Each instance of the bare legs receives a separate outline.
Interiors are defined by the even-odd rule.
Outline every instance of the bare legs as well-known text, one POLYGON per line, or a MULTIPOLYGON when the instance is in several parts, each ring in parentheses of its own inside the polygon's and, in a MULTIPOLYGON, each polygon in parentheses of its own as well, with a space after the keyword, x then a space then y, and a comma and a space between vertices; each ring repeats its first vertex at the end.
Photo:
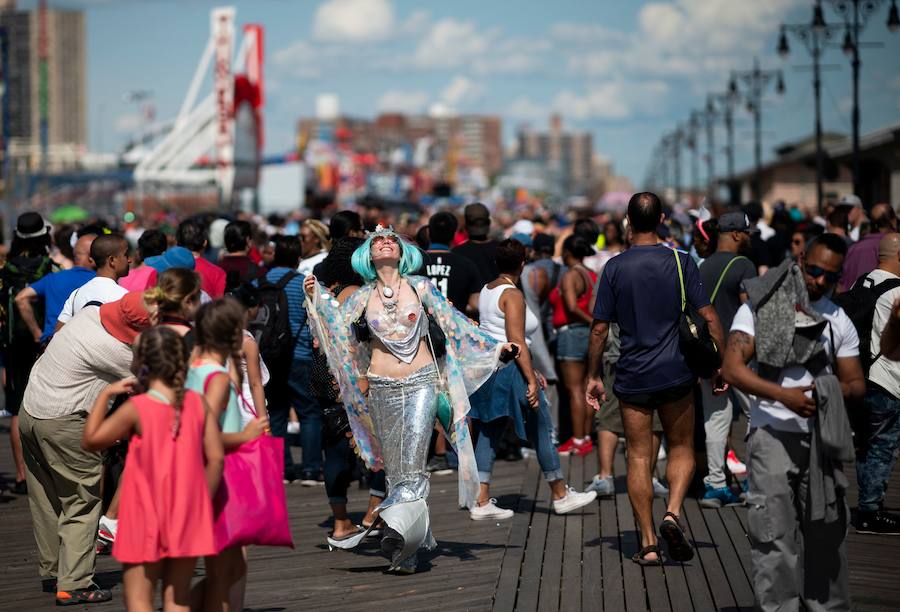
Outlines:
MULTIPOLYGON (((652 433, 652 410, 623 403, 622 414, 628 449, 627 464, 628 468, 627 481, 629 498, 634 509, 641 535, 641 547, 656 545, 657 541, 652 515, 653 488, 651 478, 658 448, 652 433)), ((678 516, 694 470, 693 441, 693 396, 689 394, 682 399, 659 407, 659 414, 669 446, 667 470, 666 474, 670 490, 667 509, 678 516)), ((652 554, 648 554, 648 561, 656 557, 652 554)))
POLYGON ((190 608, 190 585, 196 560, 195 558, 165 559, 167 560, 146 564, 125 564, 123 576, 124 588, 124 599, 127 609, 132 612, 154 612, 153 601, 157 583, 162 579, 163 585, 162 596, 164 612, 187 612, 190 608))
POLYGON ((559 369, 563 383, 566 387, 569 398, 573 435, 577 439, 583 439, 591 430, 593 414, 585 404, 585 386, 586 368, 583 361, 558 361, 559 369))
POLYGON ((613 476, 613 465, 615 453, 618 443, 618 435, 614 432, 603 430, 597 431, 598 444, 597 448, 598 462, 598 477, 603 478, 613 476))
MULTIPOLYGON (((334 518, 334 522, 333 537, 337 539, 355 532, 356 527, 348 516, 346 504, 330 504, 334 518)), ((363 526, 367 528, 370 525, 377 519, 375 508, 384 500, 381 497, 370 495, 366 514, 363 519, 363 526)))

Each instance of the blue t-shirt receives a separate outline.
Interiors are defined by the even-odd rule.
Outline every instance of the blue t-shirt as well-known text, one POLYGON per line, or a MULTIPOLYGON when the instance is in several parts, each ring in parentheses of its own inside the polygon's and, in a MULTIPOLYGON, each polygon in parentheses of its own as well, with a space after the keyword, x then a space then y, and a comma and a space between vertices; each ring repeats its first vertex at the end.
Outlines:
MULTIPOLYGON (((607 263, 600 278, 594 312, 594 319, 618 323, 620 331, 621 353, 616 368, 614 393, 629 394, 646 393, 674 387, 689 382, 693 377, 679 349, 678 336, 678 324, 680 319, 681 297, 675 257, 671 249, 661 245, 633 246, 607 263)), ((687 302, 696 309, 710 304, 702 284, 697 266, 688 254, 678 251, 683 272, 687 302)))
MULTIPOLYGON (((311 334, 308 323, 306 310, 304 304, 306 296, 303 287, 305 277, 302 273, 292 278, 285 287, 285 291, 288 304, 288 314, 293 338, 295 339, 294 360, 312 361, 311 345, 311 334)), ((275 267, 268 271, 265 276, 268 282, 275 284, 286 274, 295 270, 285 267, 275 267)), ((258 280, 253 283, 258 286, 258 280)))
POLYGON ((95 271, 82 267, 74 267, 67 270, 62 270, 45 276, 30 286, 34 289, 38 296, 44 300, 45 308, 45 317, 41 340, 44 341, 53 335, 58 317, 70 294, 95 277, 95 271))

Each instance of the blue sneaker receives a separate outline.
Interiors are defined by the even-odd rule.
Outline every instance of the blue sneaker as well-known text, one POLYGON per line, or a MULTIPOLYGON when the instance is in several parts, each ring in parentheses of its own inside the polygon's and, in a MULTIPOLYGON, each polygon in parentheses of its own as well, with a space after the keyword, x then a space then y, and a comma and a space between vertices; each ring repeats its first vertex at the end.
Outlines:
POLYGON ((699 501, 699 506, 706 508, 717 509, 726 506, 734 506, 743 504, 743 500, 737 495, 727 486, 719 488, 714 488, 707 485, 704 496, 699 501))

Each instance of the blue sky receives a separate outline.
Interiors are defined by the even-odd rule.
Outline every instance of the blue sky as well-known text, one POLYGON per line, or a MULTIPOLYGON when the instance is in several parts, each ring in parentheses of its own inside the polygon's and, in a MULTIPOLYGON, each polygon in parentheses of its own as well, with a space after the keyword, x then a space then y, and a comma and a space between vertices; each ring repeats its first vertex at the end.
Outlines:
MULTIPOLYGON (((501 114, 507 143, 520 122, 543 128, 551 112, 562 113, 566 125, 593 131, 596 150, 612 159, 618 172, 639 183, 644 176, 650 152, 662 133, 703 105, 708 91, 725 91, 730 69, 748 69, 757 54, 765 67, 783 67, 788 91, 784 97, 767 94, 764 112, 764 151, 768 157, 774 145, 812 133, 813 101, 810 72, 797 68, 811 63, 799 42, 792 39, 793 54, 783 62, 774 53, 780 22, 808 23, 813 0, 682 0, 646 2, 631 0, 482 0, 428 1, 396 0, 255 0, 234 2, 238 23, 260 23, 266 28, 267 152, 276 153, 292 146, 297 117, 314 113, 316 95, 324 92, 338 94, 343 113, 370 117, 381 111, 426 112, 436 105, 462 112, 501 114)), ((123 101, 122 93, 137 89, 152 90, 159 119, 176 115, 208 36, 210 9, 218 3, 195 0, 49 0, 52 7, 85 9, 87 18, 88 124, 90 147, 113 151, 135 130, 139 108, 123 101)), ((864 50, 862 85, 863 132, 900 120, 900 32, 891 34, 885 26, 889 0, 873 15, 864 39, 885 43, 883 48, 864 50)), ((827 51, 824 61, 839 68, 824 75, 823 118, 825 130, 850 133, 850 64, 837 46, 827 51)), ((737 114, 737 168, 752 164, 751 118, 743 110, 737 114)), ((825 1, 828 21, 839 20, 825 1)), ((717 168, 724 169, 724 157, 717 156, 717 168)), ((716 141, 725 141, 720 127, 716 141)), ((37 2, 19 2, 25 8, 37 2)))

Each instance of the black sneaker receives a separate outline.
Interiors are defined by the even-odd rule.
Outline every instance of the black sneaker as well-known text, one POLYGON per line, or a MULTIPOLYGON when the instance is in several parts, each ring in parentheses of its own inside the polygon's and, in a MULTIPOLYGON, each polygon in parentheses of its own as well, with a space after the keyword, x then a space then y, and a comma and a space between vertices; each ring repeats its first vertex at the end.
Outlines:
POLYGON ((12 489, 12 492, 17 495, 25 496, 28 492, 27 485, 26 481, 16 481, 12 489))
POLYGON ((859 512, 857 517, 856 526, 857 533, 868 534, 891 535, 900 535, 900 517, 882 510, 872 512, 859 512))
POLYGON ((46 578, 41 580, 41 588, 43 593, 57 593, 57 578, 46 578))
POLYGON ((449 466, 446 455, 434 455, 428 462, 426 466, 426 471, 434 474, 437 476, 452 474, 453 470, 449 466))

